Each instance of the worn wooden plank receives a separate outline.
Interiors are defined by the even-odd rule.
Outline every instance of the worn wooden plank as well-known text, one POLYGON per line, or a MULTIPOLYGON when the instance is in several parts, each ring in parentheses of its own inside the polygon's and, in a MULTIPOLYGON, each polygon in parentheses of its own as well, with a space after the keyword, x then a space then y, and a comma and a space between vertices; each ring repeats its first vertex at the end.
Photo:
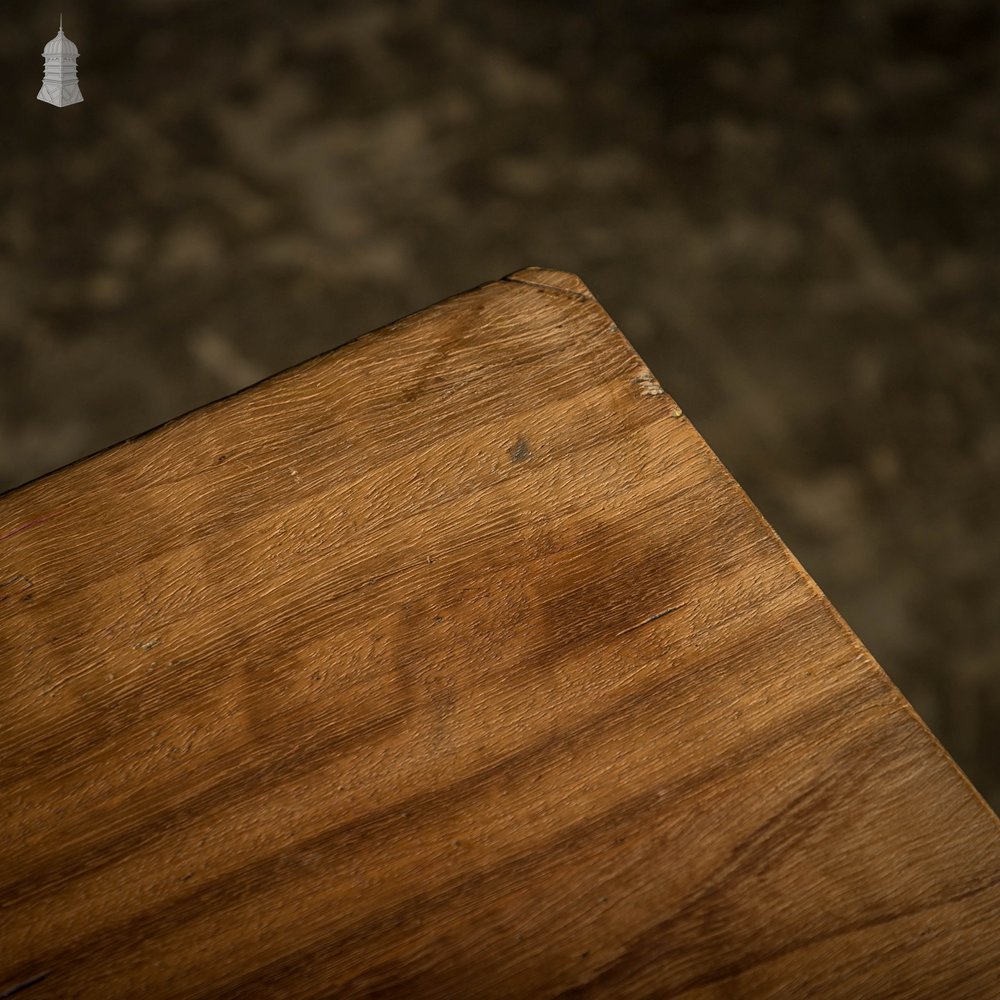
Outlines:
POLYGON ((766 523, 576 276, 529 268, 447 300, 249 389, 0 497, 0 996, 148 997, 199 996, 827 996, 982 997, 1000 995, 1000 830, 996 819, 766 523))

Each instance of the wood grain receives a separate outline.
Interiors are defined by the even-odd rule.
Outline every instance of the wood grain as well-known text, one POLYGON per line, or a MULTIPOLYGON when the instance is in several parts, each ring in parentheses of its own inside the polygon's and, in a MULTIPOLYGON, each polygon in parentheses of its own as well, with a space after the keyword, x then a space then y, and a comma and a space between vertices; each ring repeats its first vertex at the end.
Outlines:
POLYGON ((452 298, 0 498, 0 997, 293 997, 1000 996, 1000 824, 742 492, 576 276, 528 268, 452 298))

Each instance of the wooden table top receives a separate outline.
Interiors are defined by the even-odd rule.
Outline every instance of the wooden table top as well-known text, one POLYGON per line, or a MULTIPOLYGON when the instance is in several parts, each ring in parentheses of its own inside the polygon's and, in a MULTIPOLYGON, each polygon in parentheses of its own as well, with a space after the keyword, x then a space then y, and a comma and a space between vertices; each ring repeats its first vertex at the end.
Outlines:
POLYGON ((518 997, 1000 997, 1000 823, 799 565, 576 276, 528 268, 452 298, 0 498, 0 997, 518 997))

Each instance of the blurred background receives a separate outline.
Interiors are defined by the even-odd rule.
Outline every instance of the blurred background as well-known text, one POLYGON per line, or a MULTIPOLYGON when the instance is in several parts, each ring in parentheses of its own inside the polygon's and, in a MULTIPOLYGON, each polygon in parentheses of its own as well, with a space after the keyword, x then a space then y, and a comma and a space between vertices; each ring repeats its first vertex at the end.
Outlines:
POLYGON ((1000 8, 996 0, 846 0, 840 3, 644 2, 457 3, 443 0, 307 2, 4 0, 0 20, 0 490, 5 490, 461 290, 534 263, 578 273, 994 808, 1000 808, 1000 8), (37 101, 44 43, 55 34, 61 7, 67 35, 79 45, 82 105, 58 109, 37 101))

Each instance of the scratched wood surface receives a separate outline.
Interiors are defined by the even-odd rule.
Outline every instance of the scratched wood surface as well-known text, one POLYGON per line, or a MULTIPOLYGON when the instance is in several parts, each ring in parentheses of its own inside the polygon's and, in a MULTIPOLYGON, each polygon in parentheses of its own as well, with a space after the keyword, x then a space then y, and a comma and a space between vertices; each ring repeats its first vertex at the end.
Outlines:
POLYGON ((1000 996, 1000 829, 997 820, 764 521, 577 277, 531 268, 456 296, 249 389, 0 497, 0 997, 295 997, 1000 996))

